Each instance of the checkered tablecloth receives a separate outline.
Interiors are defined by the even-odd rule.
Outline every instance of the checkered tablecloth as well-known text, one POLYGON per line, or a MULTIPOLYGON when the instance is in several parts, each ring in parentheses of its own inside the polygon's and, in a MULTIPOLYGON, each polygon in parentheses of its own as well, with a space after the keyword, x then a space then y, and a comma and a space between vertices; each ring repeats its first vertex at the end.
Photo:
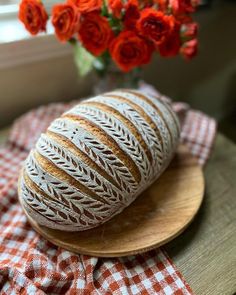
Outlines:
MULTIPOLYGON (((81 294, 177 294, 192 294, 192 291, 163 249, 156 249, 143 254, 120 258, 99 258, 82 255, 77 255, 54 245, 38 235, 30 226, 19 204, 17 196, 17 179, 20 166, 42 131, 44 131, 51 121, 72 105, 59 103, 41 107, 28 113, 17 120, 13 126, 8 141, 0 150, 0 294, 81 294)), ((172 106, 182 117, 182 130, 181 139, 198 159, 201 165, 205 163, 209 155, 214 139, 216 128, 215 121, 199 111, 190 110, 186 104, 176 103, 172 106)), ((148 91, 155 91, 150 86, 142 85, 148 91)))

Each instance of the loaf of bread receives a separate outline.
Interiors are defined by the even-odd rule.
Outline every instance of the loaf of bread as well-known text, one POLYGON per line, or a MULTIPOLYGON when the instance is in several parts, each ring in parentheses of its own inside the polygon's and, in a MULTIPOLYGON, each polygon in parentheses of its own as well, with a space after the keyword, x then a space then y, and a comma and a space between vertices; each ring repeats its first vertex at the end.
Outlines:
POLYGON ((119 90, 104 94, 83 101, 52 122, 45 134, 42 134, 35 147, 30 153, 25 162, 19 181, 19 193, 22 204, 29 215, 40 224, 55 229, 70 231, 81 231, 95 227, 107 221, 120 212, 135 200, 137 196, 156 180, 168 165, 177 147, 180 131, 178 120, 170 106, 156 97, 149 96, 141 92, 132 90, 119 90))

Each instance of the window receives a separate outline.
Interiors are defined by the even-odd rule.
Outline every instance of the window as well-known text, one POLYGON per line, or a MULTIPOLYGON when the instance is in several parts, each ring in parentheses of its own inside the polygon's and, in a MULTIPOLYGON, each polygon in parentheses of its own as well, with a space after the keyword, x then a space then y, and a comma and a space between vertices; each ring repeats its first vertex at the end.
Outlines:
MULTIPOLYGON (((23 24, 18 19, 19 0, 0 0, 0 69, 7 68, 18 65, 26 64, 28 62, 32 62, 61 56, 71 54, 71 47, 67 44, 61 44, 58 42, 53 34, 53 26, 48 21, 47 34, 42 33, 37 36, 32 38, 30 34, 26 30, 23 24)), ((53 4, 60 2, 59 0, 44 0, 43 2, 48 12, 50 11, 53 4)))
POLYGON ((3 0, 5 1, 1 1, 0 8, 0 44, 23 39, 27 36, 24 31, 23 28, 19 22, 17 17, 18 11, 18 5, 19 1, 13 0, 3 0))
MULTIPOLYGON (((0 2, 0 44, 30 38, 30 37, 29 33, 25 30, 24 26, 19 21, 17 16, 18 14, 19 4, 20 0, 3 0, 1 1, 0 2)), ((48 12, 50 12, 51 8, 53 4, 58 3, 58 0, 45 0, 43 2, 48 12)), ((49 23, 48 30, 48 34, 52 33, 52 28, 49 23)))

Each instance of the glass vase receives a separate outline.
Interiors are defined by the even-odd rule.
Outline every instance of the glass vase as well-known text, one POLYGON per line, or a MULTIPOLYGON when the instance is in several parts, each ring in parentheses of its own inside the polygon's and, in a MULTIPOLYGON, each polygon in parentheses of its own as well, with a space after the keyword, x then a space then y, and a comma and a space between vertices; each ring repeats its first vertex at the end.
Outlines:
POLYGON ((122 72, 122 71, 113 64, 112 64, 103 72, 96 71, 94 82, 93 93, 94 95, 98 95, 102 93, 112 91, 112 90, 124 88, 137 89, 140 80, 141 70, 137 68, 127 73, 122 72))

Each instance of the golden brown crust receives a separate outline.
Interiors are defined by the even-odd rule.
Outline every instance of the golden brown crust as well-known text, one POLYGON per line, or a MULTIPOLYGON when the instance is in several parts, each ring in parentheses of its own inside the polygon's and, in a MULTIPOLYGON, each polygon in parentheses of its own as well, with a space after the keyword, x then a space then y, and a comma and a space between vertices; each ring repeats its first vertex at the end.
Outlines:
POLYGON ((76 188, 83 193, 87 194, 88 195, 92 198, 96 200, 103 202, 101 203, 106 203, 106 201, 99 196, 94 192, 89 189, 71 176, 64 171, 62 170, 49 160, 36 151, 35 150, 34 155, 34 156, 37 161, 39 166, 40 166, 45 170, 51 175, 60 180, 63 182, 67 183, 68 185, 76 188))
POLYGON ((76 146, 70 141, 65 137, 59 134, 55 133, 51 131, 47 131, 46 134, 49 138, 51 138, 56 142, 60 144, 61 146, 70 151, 76 156, 80 158, 83 162, 94 170, 101 175, 108 181, 110 182, 118 188, 119 188, 119 184, 103 169, 96 164, 93 160, 76 146))
POLYGON ((124 97, 118 95, 112 94, 105 94, 102 96, 108 97, 112 97, 124 102, 131 106, 134 110, 136 110, 139 114, 150 126, 155 132, 160 143, 163 150, 163 141, 160 132, 151 118, 144 112, 142 108, 133 102, 132 102, 124 97))
POLYGON ((139 170, 137 166, 130 156, 125 153, 114 140, 112 137, 111 137, 101 128, 92 122, 81 116, 69 114, 66 114, 61 117, 65 118, 78 122, 83 128, 92 134, 102 142, 104 142, 113 153, 120 161, 124 163, 124 166, 128 167, 130 171, 130 172, 136 181, 138 183, 139 183, 141 179, 141 175, 139 170))
POLYGON ((24 181, 28 187, 29 188, 33 191, 40 194, 42 196, 46 198, 50 199, 52 198, 41 190, 40 189, 30 178, 25 170, 23 170, 22 176, 24 181))
POLYGON ((147 103, 155 109, 158 114, 162 119, 169 134, 170 134, 171 144, 173 147, 173 142, 174 142, 171 131, 170 130, 169 126, 167 122, 164 117, 164 116, 157 106, 144 95, 138 92, 131 90, 126 90, 126 92, 130 93, 137 96, 137 97, 141 99, 147 103))
POLYGON ((168 104, 169 103, 164 104, 164 103, 160 98, 159 101, 162 105, 164 105, 167 110, 169 111, 170 116, 171 116, 174 123, 176 127, 177 132, 178 130, 178 136, 180 133, 180 127, 177 121, 177 117, 176 117, 168 104))
MULTIPOLYGON (((51 200, 53 200, 50 196, 45 193, 30 179, 25 170, 23 170, 22 173, 21 178, 22 176, 23 180, 28 188, 33 192, 39 193, 38 194, 42 197, 51 200)), ((43 214, 38 210, 37 210, 32 206, 28 203, 27 202, 27 206, 29 206, 31 210, 42 216, 44 218, 48 220, 53 221, 53 219, 51 219, 43 214)), ((52 212, 53 210, 55 214, 56 212, 56 210, 52 209, 54 208, 51 208, 52 212)))
POLYGON ((153 161, 151 153, 147 145, 142 137, 142 136, 138 130, 132 122, 124 116, 118 111, 112 107, 110 106, 108 106, 100 102, 90 101, 86 101, 88 102, 82 102, 81 105, 88 105, 94 106, 98 109, 104 112, 112 115, 122 122, 130 131, 135 137, 145 152, 150 162, 152 162, 153 161))

